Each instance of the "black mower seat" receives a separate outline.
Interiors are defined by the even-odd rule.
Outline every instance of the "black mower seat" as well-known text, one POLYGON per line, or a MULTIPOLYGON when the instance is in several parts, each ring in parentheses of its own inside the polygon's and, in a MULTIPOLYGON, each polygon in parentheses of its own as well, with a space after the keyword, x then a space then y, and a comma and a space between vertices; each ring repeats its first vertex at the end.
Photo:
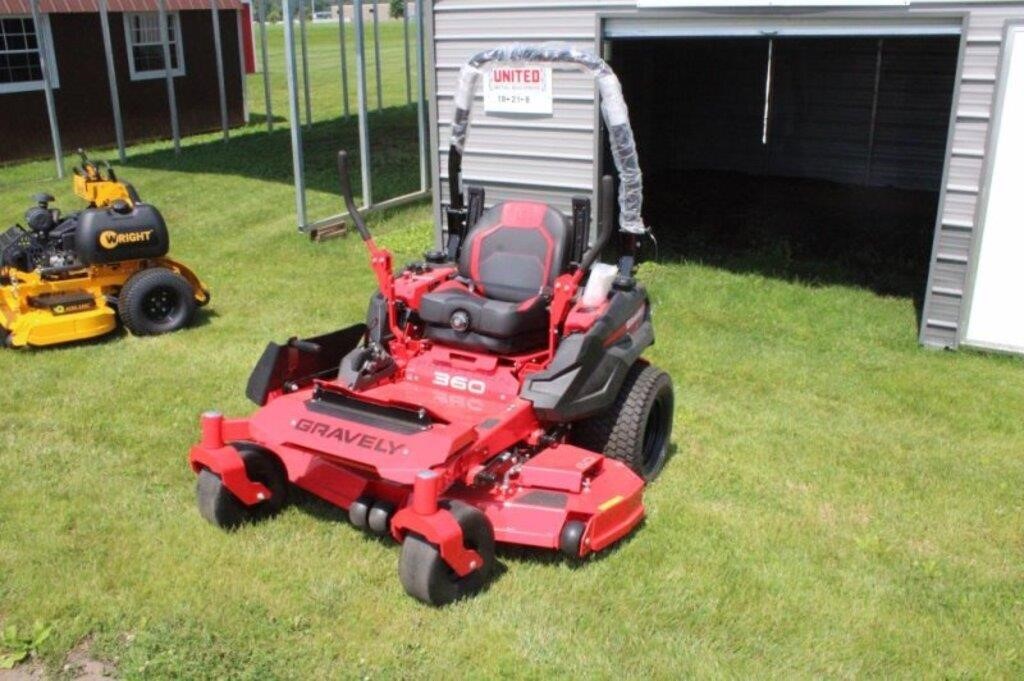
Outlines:
POLYGON ((448 345, 505 354, 524 352, 539 348, 546 342, 549 317, 547 308, 555 278, 564 271, 570 252, 571 229, 564 215, 546 204, 537 202, 511 201, 497 204, 485 212, 471 229, 463 245, 458 265, 459 278, 448 282, 422 298, 419 315, 427 324, 425 334, 429 338, 448 345))

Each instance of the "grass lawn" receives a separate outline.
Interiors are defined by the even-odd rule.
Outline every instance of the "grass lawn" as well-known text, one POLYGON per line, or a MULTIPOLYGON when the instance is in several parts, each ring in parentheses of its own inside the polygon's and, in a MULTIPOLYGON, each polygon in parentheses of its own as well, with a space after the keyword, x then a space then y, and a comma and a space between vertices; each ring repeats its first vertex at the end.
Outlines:
MULTIPOLYGON (((267 135, 255 124, 224 146, 212 136, 189 138, 179 159, 162 142, 135 147, 122 171, 172 225, 174 255, 194 267, 213 289, 213 301, 196 327, 169 336, 143 339, 124 335, 59 349, 0 353, 0 625, 27 635, 36 620, 54 627, 38 652, 53 674, 81 640, 128 678, 519 677, 860 676, 1021 678, 1024 669, 1024 362, 1009 357, 927 351, 917 346, 914 301, 850 287, 799 283, 682 262, 646 263, 641 270, 655 304, 657 343, 648 356, 674 376, 677 399, 673 460, 647 494, 648 519, 641 529, 603 557, 578 565, 535 552, 501 552, 502 573, 482 596, 436 611, 405 597, 397 578, 398 548, 355 532, 333 508, 306 499, 273 521, 225 535, 198 517, 186 455, 203 409, 249 413, 243 390, 248 373, 267 340, 327 331, 362 318, 373 283, 360 242, 352 237, 317 245, 295 235, 286 130, 267 135)), ((377 130, 395 130, 381 145, 380 196, 419 184, 401 71, 388 67, 395 107, 373 120, 377 130)), ((32 191, 52 191, 64 207, 77 206, 67 183, 49 180, 49 161, 0 168, 0 217, 18 220, 32 191)), ((430 209, 424 204, 373 216, 371 226, 400 262, 413 258, 431 239, 430 209)), ((331 119, 329 29, 314 26, 315 80, 324 160, 342 143, 354 148, 354 124, 331 119)), ((339 206, 325 165, 314 184, 314 205, 325 214, 339 206)), ((255 83, 249 94, 256 110, 262 100, 255 83)))

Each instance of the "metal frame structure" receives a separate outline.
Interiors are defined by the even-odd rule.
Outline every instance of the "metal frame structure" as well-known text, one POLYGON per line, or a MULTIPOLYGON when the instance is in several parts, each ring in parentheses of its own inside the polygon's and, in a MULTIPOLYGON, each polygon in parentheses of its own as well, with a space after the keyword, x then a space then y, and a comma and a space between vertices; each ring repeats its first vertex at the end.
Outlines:
MULTIPOLYGON (((58 178, 64 178, 64 168, 62 148, 59 126, 57 118, 50 67, 48 60, 48 46, 47 42, 51 37, 48 32, 37 28, 37 38, 39 50, 40 69, 43 82, 45 99, 58 178)), ((30 0, 30 5, 34 27, 41 27, 39 0, 30 0)))
MULTIPOLYGON (((218 82, 219 103, 223 139, 226 143, 229 139, 229 128, 224 69, 221 36, 218 0, 210 0, 212 25, 215 50, 216 69, 218 82)), ((166 71, 170 72, 169 66, 166 71)))
MULTIPOLYGON (((173 77, 169 37, 167 4, 165 0, 158 0, 158 20, 160 24, 160 32, 164 64, 166 88, 174 150, 175 154, 180 154, 180 134, 176 96, 173 77)), ((179 22, 178 28, 179 34, 182 28, 179 22)))
MULTIPOLYGON (((774 22, 772 26, 761 26, 766 30, 775 26, 807 26, 807 33, 824 34, 822 27, 857 21, 873 25, 880 23, 891 28, 905 26, 908 34, 918 31, 920 26, 931 27, 935 30, 945 30, 960 38, 952 97, 953 105, 950 112, 939 197, 930 253, 930 262, 934 264, 938 250, 952 159, 955 147, 955 132, 958 113, 955 103, 959 101, 968 31, 968 13, 961 8, 920 10, 909 14, 905 8, 889 6, 861 6, 857 7, 838 7, 827 13, 814 16, 792 16, 777 12, 771 7, 750 8, 744 19, 755 16, 762 20, 774 22)), ((595 16, 597 46, 602 50, 607 43, 606 26, 608 22, 616 20, 659 22, 668 19, 691 22, 696 26, 703 26, 709 23, 727 24, 736 15, 724 15, 711 20, 705 15, 696 14, 699 8, 675 8, 664 10, 649 10, 634 12, 609 10, 597 12, 595 16)), ((600 135, 596 135, 594 183, 598 183, 603 160, 603 148, 599 141, 600 135)), ((934 293, 930 284, 926 289, 922 310, 930 310, 934 293)), ((918 335, 919 341, 926 346, 926 320, 922 319, 918 335)), ((892 30, 888 35, 897 35, 900 31, 892 30)))
MULTIPOLYGON (((420 164, 420 188, 415 192, 377 202, 373 197, 371 136, 368 103, 366 51, 366 31, 363 0, 353 0, 354 41, 360 171, 362 194, 362 212, 386 209, 416 201, 431 195, 430 176, 430 133, 428 129, 426 72, 428 67, 426 27, 430 24, 424 19, 430 5, 427 0, 417 1, 416 48, 418 68, 417 121, 420 164)), ((284 33, 290 131, 295 190, 296 222, 300 232, 318 231, 343 224, 348 220, 348 212, 310 221, 307 208, 302 125, 300 117, 296 36, 292 22, 286 20, 284 33)), ((343 113, 344 117, 350 116, 347 66, 348 60, 344 10, 338 17, 343 113)), ((383 94, 381 72, 379 19, 376 9, 383 3, 375 3, 373 22, 377 111, 383 111, 383 94)), ((410 3, 406 1, 403 34, 405 38, 407 101, 411 102, 411 51, 409 47, 408 14, 410 3)), ((301 8, 304 0, 282 0, 283 17, 290 17, 294 2, 301 8)), ((305 66, 306 37, 300 30, 298 51, 305 66)), ((307 88, 305 97, 307 124, 310 119, 310 101, 307 88)))
POLYGON ((112 43, 109 24, 108 0, 99 0, 100 19, 108 79, 119 160, 123 163, 126 159, 125 140, 121 112, 120 101, 113 55, 112 43))
MULTIPOLYGON (((371 171, 372 161, 368 99, 364 5, 363 0, 354 0, 357 107, 362 186, 362 210, 375 210, 419 200, 431 194, 430 150, 431 146, 427 106, 428 88, 427 69, 432 67, 428 60, 429 0, 406 1, 403 22, 407 106, 412 104, 412 64, 408 13, 410 6, 416 6, 417 116, 420 186, 416 192, 378 202, 374 201, 371 171)), ((284 20, 285 46, 285 68, 289 105, 289 120, 294 178, 297 222, 300 230, 305 231, 343 223, 347 217, 345 213, 312 222, 308 219, 302 142, 303 112, 305 127, 313 123, 310 87, 305 9, 309 0, 283 0, 283 16, 290 19, 298 12, 299 42, 297 47, 294 21, 284 20), (301 61, 304 102, 299 102, 299 67, 301 61)), ((123 162, 127 156, 121 106, 110 31, 108 0, 98 0, 101 28, 118 154, 123 162)), ((209 0, 214 41, 222 136, 225 143, 230 139, 225 72, 218 0, 209 0)), ((253 0, 260 41, 267 131, 272 133, 274 125, 270 88, 270 65, 268 57, 266 19, 268 0, 253 0)), ((63 155, 49 63, 44 48, 41 63, 57 177, 64 177, 63 155)), ((175 153, 181 154, 181 138, 174 76, 168 67, 164 76, 171 136, 175 153)), ((350 116, 347 43, 344 10, 338 14, 343 116, 350 116)), ((378 8, 385 3, 375 3, 373 22, 377 111, 383 111, 383 99, 378 8)), ((154 5, 159 17, 161 46, 165 65, 171 64, 171 50, 168 26, 168 0, 155 0, 154 5)), ((39 0, 30 0, 34 20, 40 25, 39 0)), ((44 42, 50 39, 45 32, 40 32, 40 40, 44 42)))
POLYGON ((267 131, 272 133, 273 129, 273 118, 270 88, 270 77, 269 68, 268 45, 266 27, 266 12, 268 0, 254 0, 259 3, 257 17, 257 21, 259 28, 261 48, 261 66, 263 78, 265 101, 265 108, 267 131))

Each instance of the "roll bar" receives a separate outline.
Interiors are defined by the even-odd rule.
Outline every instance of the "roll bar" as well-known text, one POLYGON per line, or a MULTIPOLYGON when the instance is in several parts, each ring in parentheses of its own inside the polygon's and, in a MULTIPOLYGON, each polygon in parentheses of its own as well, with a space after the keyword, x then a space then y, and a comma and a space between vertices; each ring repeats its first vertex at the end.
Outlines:
POLYGON ((587 271, 599 256, 611 237, 613 230, 613 209, 614 181, 610 175, 604 175, 602 179, 600 189, 600 221, 598 238, 582 256, 580 267, 583 271, 587 271))
POLYGON ((514 63, 545 63, 574 65, 592 74, 600 91, 602 116, 609 132, 613 160, 620 179, 618 200, 620 209, 619 220, 620 231, 630 234, 643 234, 647 231, 642 220, 642 174, 639 166, 635 142, 619 80, 605 61, 593 54, 562 43, 545 43, 538 45, 514 43, 476 53, 461 69, 456 95, 449 154, 449 182, 452 207, 458 209, 464 207, 460 184, 462 154, 465 146, 474 94, 485 64, 493 62, 514 63))

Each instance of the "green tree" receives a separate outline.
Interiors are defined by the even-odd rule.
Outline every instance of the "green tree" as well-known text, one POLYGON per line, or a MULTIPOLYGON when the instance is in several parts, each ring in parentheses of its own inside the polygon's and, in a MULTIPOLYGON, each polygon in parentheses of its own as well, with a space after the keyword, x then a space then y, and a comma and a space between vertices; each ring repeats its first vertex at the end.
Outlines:
POLYGON ((389 0, 389 13, 391 18, 400 18, 404 16, 405 10, 405 0, 389 0))

